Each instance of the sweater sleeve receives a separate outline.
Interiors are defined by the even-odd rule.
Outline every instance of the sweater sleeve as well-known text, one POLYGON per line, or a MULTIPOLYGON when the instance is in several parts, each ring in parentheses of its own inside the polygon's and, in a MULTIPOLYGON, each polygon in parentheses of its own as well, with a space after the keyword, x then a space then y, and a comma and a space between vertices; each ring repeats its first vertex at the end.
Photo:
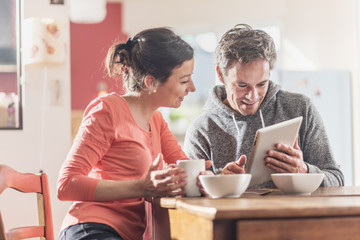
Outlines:
POLYGON ((309 169, 309 173, 324 173, 325 177, 321 185, 326 187, 331 186, 344 186, 344 177, 335 160, 332 152, 327 134, 323 123, 320 115, 315 107, 312 103, 309 103, 309 107, 306 114, 307 116, 305 123, 305 126, 302 127, 300 135, 303 137, 301 146, 300 146, 303 152, 303 156, 304 160, 307 164, 309 169))
POLYGON ((92 201, 94 198, 96 187, 99 180, 99 176, 94 176, 89 173, 93 170, 97 168, 97 165, 104 155, 112 143, 114 134, 112 119, 112 113, 106 103, 100 100, 95 100, 86 108, 82 122, 74 142, 60 171, 57 185, 58 197, 60 200, 79 201, 92 201))

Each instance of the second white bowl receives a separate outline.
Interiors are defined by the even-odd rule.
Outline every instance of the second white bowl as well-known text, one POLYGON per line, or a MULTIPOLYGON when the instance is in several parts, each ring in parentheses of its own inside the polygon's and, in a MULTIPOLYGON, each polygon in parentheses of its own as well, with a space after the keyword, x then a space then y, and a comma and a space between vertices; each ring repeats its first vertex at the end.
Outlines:
POLYGON ((309 194, 316 190, 320 185, 321 184, 324 177, 324 173, 275 173, 270 175, 273 181, 277 188, 286 193, 295 194, 309 194))

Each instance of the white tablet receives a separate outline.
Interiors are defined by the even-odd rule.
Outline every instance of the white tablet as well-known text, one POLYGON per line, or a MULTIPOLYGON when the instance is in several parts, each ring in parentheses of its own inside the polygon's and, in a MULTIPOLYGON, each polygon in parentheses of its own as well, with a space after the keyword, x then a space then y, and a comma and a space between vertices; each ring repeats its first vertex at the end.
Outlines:
POLYGON ((267 151, 271 149, 275 149, 275 145, 278 143, 281 143, 293 146, 295 142, 303 117, 298 117, 296 118, 279 123, 266 127, 257 130, 254 141, 253 145, 247 165, 246 172, 252 175, 251 181, 249 187, 271 180, 270 174, 276 172, 265 166, 265 158, 267 155, 267 151))

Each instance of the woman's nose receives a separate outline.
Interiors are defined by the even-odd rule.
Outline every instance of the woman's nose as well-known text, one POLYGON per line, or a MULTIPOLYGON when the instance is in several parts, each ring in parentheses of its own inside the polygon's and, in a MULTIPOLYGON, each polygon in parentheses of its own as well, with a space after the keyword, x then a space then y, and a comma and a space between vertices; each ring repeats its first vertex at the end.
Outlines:
POLYGON ((188 91, 191 92, 195 92, 196 89, 192 79, 189 81, 190 86, 189 84, 188 91))

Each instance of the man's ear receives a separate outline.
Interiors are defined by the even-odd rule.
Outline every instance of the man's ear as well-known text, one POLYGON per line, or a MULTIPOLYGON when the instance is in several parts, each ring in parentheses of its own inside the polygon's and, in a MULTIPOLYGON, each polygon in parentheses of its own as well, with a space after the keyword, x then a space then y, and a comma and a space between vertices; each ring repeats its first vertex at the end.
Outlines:
POLYGON ((219 66, 217 64, 216 69, 216 71, 218 78, 220 81, 221 82, 224 84, 224 80, 223 75, 219 66))
POLYGON ((156 85, 157 81, 156 80, 153 76, 149 75, 147 75, 144 80, 144 83, 148 90, 152 91, 156 91, 156 85))

